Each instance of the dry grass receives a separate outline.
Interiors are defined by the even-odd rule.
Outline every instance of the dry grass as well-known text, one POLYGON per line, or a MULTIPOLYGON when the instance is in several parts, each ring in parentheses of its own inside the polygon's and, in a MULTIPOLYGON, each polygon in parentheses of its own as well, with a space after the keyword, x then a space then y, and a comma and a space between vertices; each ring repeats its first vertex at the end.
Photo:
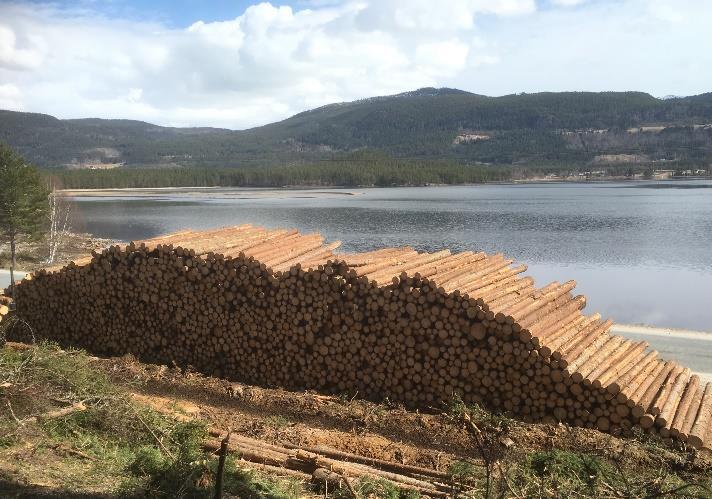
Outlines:
MULTIPOLYGON (((200 444, 207 434, 204 422, 181 422, 170 416, 170 407, 159 410, 144 399, 129 396, 130 391, 151 386, 152 378, 141 375, 151 369, 129 360, 111 361, 91 357, 80 351, 64 351, 49 343, 28 347, 5 347, 0 354, 0 496, 42 497, 51 492, 54 497, 106 497, 211 498, 217 460, 203 453, 200 444), (41 415, 80 402, 87 408, 62 417, 46 418, 41 415)), ((583 430, 530 425, 454 401, 444 414, 424 415, 409 413, 401 408, 362 402, 352 398, 327 398, 322 407, 318 395, 245 387, 242 400, 226 395, 236 414, 247 410, 246 425, 274 438, 294 439, 306 431, 331 435, 335 430, 319 429, 320 425, 347 419, 360 426, 348 442, 380 442, 384 438, 367 432, 376 431, 404 436, 410 431, 425 456, 432 456, 431 436, 446 446, 453 444, 453 454, 445 461, 455 497, 565 498, 592 497, 648 498, 661 497, 712 497, 710 461, 691 452, 676 451, 646 437, 624 440, 583 430), (281 407, 286 413, 259 414, 259 407, 281 407), (310 413, 304 423, 295 406, 310 413), (509 437, 518 443, 512 446, 502 445, 509 437), (323 406, 326 416, 319 415, 323 406)), ((271 476, 248 469, 228 458, 225 490, 239 498, 270 498, 323 497, 324 493, 301 481, 271 476)), ((181 390, 205 397, 208 389, 219 381, 189 373, 177 374, 167 382, 165 368, 154 368, 163 375, 163 388, 170 388, 177 409, 181 390)), ((353 480, 356 495, 365 498, 395 498, 414 497, 385 480, 353 480)), ((328 497, 349 497, 348 491, 329 491, 328 497)))
MULTIPOLYGON (((0 352, 0 401, 3 405, 0 416, 0 491, 44 488, 69 498, 81 493, 129 497, 188 498, 211 497, 214 480, 216 461, 202 452, 201 444, 207 435, 205 425, 199 422, 181 422, 133 401, 125 390, 111 382, 107 374, 98 369, 92 358, 79 351, 63 351, 50 343, 25 349, 4 348, 0 352), (42 415, 79 402, 87 408, 60 417, 46 417, 42 415)), ((230 461, 224 490, 239 493, 241 497, 297 497, 295 484, 273 481, 238 468, 230 461)))

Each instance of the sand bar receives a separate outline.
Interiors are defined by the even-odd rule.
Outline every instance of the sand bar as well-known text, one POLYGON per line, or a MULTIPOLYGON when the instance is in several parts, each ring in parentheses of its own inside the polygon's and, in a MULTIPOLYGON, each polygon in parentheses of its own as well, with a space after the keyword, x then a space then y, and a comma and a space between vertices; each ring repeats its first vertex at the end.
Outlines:
POLYGON ((177 197, 188 198, 235 199, 286 198, 331 198, 364 194, 359 191, 344 189, 294 188, 284 188, 280 189, 212 187, 166 187, 164 188, 92 189, 67 189, 59 191, 63 196, 78 198, 162 198, 173 198, 177 197))
POLYGON ((712 382, 712 332, 697 331, 682 329, 653 327, 644 325, 631 325, 615 324, 611 329, 611 333, 619 335, 635 341, 647 341, 652 349, 657 350, 662 358, 676 361, 691 368, 702 380, 712 382))

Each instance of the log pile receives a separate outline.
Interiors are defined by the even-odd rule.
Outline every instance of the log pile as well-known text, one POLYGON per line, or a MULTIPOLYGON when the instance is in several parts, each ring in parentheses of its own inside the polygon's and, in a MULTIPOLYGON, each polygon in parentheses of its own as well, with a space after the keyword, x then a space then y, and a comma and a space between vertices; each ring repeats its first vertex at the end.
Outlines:
POLYGON ((204 373, 255 384, 342 393, 380 400, 387 398, 417 408, 436 407, 458 395, 463 401, 514 414, 526 421, 564 422, 621 434, 638 429, 699 448, 712 445, 712 385, 705 386, 687 368, 663 360, 643 342, 634 343, 608 333, 612 322, 582 313, 586 298, 572 294, 576 282, 552 283, 538 289, 531 278, 520 275, 527 269, 502 256, 475 252, 419 252, 409 248, 388 248, 359 254, 334 254, 339 243, 325 244, 321 235, 243 226, 201 232, 185 231, 120 247, 114 246, 60 269, 42 270, 18 286, 18 313, 42 336, 103 355, 132 354, 147 361, 191 366, 204 373))
POLYGON ((1 295, 0 296, 0 323, 2 323, 3 319, 9 314, 10 310, 11 298, 1 295))
MULTIPOLYGON (((240 458, 249 463, 257 464, 265 470, 281 473, 288 471, 301 478, 312 477, 313 481, 325 482, 339 486, 343 486, 349 479, 366 477, 387 480, 403 490, 416 492, 427 497, 451 497, 454 490, 451 476, 446 473, 426 468, 369 458, 324 447, 306 448, 290 444, 276 445, 236 434, 229 434, 229 451, 237 452, 240 458)), ((203 448, 214 453, 220 449, 220 440, 211 439, 203 442, 203 448)), ((217 437, 219 433, 211 430, 211 435, 217 437)))

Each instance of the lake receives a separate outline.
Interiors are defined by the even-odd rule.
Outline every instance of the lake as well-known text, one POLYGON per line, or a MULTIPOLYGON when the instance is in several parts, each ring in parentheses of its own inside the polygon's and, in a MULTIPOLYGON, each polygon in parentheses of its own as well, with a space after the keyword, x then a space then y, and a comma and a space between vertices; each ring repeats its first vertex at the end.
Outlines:
POLYGON ((122 240, 141 239, 186 228, 200 229, 245 223, 321 232, 329 241, 342 240, 342 251, 363 251, 385 246, 409 246, 428 251, 443 249, 500 252, 529 266, 529 272, 541 286, 553 280, 577 280, 577 293, 587 295, 589 312, 597 311, 619 323, 641 324, 712 331, 712 181, 491 185, 406 188, 290 190, 278 191, 239 189, 158 190, 139 196, 75 196, 75 230, 84 230, 100 237, 122 240))

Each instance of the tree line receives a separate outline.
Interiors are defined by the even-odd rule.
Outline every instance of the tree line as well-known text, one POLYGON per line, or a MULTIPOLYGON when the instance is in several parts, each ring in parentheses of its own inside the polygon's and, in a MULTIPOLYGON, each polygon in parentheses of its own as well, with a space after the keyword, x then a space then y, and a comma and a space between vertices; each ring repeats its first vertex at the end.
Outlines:
POLYGON ((444 161, 415 161, 394 159, 383 155, 367 153, 361 153, 342 159, 336 159, 303 165, 231 167, 135 168, 118 168, 107 170, 44 170, 44 174, 54 176, 65 189, 126 188, 189 187, 273 187, 296 186, 419 186, 433 184, 463 184, 511 180, 510 169, 489 166, 460 164, 444 161))

